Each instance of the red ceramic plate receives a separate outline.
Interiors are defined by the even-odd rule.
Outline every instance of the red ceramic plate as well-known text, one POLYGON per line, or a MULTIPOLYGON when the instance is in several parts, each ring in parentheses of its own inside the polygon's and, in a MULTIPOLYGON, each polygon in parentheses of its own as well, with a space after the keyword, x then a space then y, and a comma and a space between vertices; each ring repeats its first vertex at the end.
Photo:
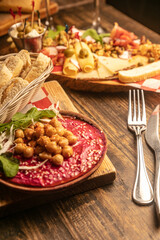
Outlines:
POLYGON ((64 111, 60 111, 63 117, 62 121, 62 125, 69 130, 73 132, 74 135, 78 136, 78 142, 73 146, 74 152, 74 156, 68 159, 65 159, 62 165, 58 167, 51 165, 50 162, 46 162, 43 166, 39 168, 36 171, 32 170, 19 170, 18 174, 12 179, 8 179, 0 178, 0 183, 5 184, 5 185, 14 189, 29 192, 42 192, 40 193, 59 191, 71 187, 79 182, 83 181, 87 178, 99 167, 103 160, 105 156, 107 149, 107 140, 105 135, 101 128, 92 120, 90 118, 86 117, 81 114, 72 112, 64 111), (19 182, 19 176, 23 179, 23 183, 19 182), (28 184, 28 183, 29 180, 31 185, 34 180, 33 186, 28 184))

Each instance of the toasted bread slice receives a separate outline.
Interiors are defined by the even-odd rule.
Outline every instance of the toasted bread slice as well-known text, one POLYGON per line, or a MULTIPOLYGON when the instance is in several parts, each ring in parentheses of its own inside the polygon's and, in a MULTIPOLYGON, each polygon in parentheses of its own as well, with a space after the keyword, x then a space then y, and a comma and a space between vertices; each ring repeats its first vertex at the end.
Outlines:
POLYGON ((148 78, 153 77, 160 74, 160 61, 157 61, 141 67, 136 68, 129 70, 123 71, 119 71, 118 76, 120 81, 126 83, 132 82, 136 82, 144 80, 148 78))

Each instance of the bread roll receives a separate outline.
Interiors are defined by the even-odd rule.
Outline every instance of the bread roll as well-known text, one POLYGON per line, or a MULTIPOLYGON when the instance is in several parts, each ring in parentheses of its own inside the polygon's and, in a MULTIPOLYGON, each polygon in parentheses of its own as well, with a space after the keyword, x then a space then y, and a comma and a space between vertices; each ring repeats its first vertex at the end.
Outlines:
POLYGON ((141 67, 136 68, 129 70, 123 71, 119 71, 118 76, 120 81, 126 83, 132 82, 136 82, 144 80, 148 78, 153 77, 160 74, 160 61, 157 61, 141 67))
POLYGON ((7 86, 6 84, 6 86, 3 90, 3 91, 0 96, 0 102, 1 106, 5 105, 8 102, 13 99, 14 96, 21 90, 26 87, 29 83, 25 80, 22 79, 22 78, 16 77, 18 78, 13 78, 7 86))
POLYGON ((4 62, 4 63, 9 70, 10 70, 13 75, 13 77, 18 77, 20 74, 23 68, 23 61, 17 56, 10 56, 6 58, 4 62))
POLYGON ((7 68, 5 64, 0 64, 0 91, 1 93, 1 88, 7 84, 8 84, 8 83, 11 79, 13 75, 11 71, 7 68))

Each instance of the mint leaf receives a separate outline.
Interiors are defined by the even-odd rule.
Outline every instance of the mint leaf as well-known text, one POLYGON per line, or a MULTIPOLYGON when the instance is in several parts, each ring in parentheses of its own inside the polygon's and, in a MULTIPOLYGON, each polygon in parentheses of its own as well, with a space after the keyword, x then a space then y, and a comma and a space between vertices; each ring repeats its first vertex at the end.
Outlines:
POLYGON ((16 175, 19 169, 19 163, 18 159, 14 158, 12 153, 6 153, 1 155, 0 156, 0 167, 5 175, 5 176, 10 178, 11 177, 17 176, 16 175))

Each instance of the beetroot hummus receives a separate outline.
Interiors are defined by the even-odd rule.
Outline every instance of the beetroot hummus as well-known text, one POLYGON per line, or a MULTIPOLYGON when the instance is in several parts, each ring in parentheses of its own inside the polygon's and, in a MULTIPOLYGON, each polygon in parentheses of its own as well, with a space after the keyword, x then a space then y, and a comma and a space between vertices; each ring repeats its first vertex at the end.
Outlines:
MULTIPOLYGON (((36 186, 42 187, 51 186, 63 183, 71 180, 80 176, 88 171, 96 165, 104 153, 105 149, 106 140, 104 134, 100 130, 86 122, 72 117, 64 117, 63 119, 59 119, 64 127, 78 137, 76 144, 72 146, 75 153, 69 158, 64 160, 63 164, 60 166, 55 166, 48 161, 43 165, 37 169, 27 170, 20 170, 15 177, 11 179, 11 183, 12 182, 23 185, 33 186, 38 187, 36 186)), ((20 159, 20 166, 34 166, 40 163, 38 159, 33 157, 29 159, 20 159)))

